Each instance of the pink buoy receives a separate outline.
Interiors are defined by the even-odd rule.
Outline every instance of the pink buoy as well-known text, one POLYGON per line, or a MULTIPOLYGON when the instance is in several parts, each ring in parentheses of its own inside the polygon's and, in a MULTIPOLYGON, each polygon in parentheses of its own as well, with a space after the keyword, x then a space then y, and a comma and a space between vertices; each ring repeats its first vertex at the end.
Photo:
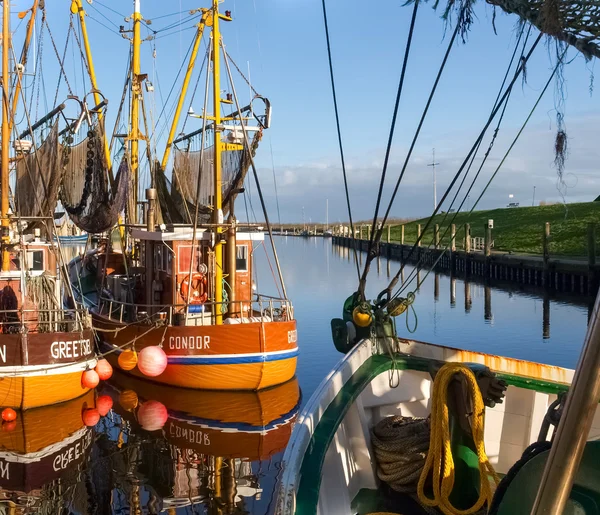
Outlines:
POLYGON ((87 370, 83 372, 81 382, 83 387, 91 389, 95 388, 99 383, 100 377, 99 379, 98 373, 94 370, 87 370))
POLYGON ((155 346, 150 346, 152 347, 147 347, 141 350, 138 356, 138 369, 145 375, 149 377, 156 377, 163 373, 167 365, 167 356, 161 347, 155 346))
POLYGON ((162 429, 168 418, 167 408, 159 401, 150 400, 141 405, 138 411, 138 420, 143 429, 147 431, 156 431, 162 429))
POLYGON ((112 407, 113 405, 113 401, 111 397, 107 395, 103 395, 98 397, 96 401, 96 407, 98 411, 101 416, 106 416, 112 407))
POLYGON ((95 370, 99 376, 100 380, 107 380, 111 377, 113 373, 113 369, 109 362, 105 359, 100 359, 97 363, 95 370))

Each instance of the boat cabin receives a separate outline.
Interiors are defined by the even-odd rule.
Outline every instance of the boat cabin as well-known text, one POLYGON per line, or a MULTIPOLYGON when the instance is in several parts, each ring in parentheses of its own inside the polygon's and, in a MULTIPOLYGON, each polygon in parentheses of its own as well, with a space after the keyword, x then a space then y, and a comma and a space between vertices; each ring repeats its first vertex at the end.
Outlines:
MULTIPOLYGON (((214 232, 198 228, 195 239, 191 226, 174 226, 162 231, 132 230, 132 237, 139 242, 139 267, 130 269, 128 276, 124 273, 122 261, 117 254, 109 254, 105 263, 107 275, 107 288, 117 303, 133 303, 138 307, 136 318, 160 314, 166 316, 186 319, 188 324, 195 325, 210 324, 215 312, 214 291, 215 262, 213 249, 214 232)), ((264 232, 237 232, 233 238, 224 233, 227 240, 224 247, 224 288, 227 296, 224 300, 223 312, 226 318, 241 318, 252 317, 253 281, 252 257, 255 244, 264 240, 264 232)))

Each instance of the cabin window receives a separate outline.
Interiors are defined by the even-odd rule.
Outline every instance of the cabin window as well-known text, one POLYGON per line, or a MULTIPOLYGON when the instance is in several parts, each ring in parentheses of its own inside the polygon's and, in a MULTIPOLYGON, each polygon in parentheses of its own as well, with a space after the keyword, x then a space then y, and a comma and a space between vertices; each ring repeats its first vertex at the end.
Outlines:
POLYGON ((248 272, 248 247, 245 245, 236 245, 236 271, 241 272, 248 272))
POLYGON ((155 270, 158 271, 163 270, 163 259, 162 257, 163 249, 161 245, 156 245, 154 249, 155 265, 155 270))
POLYGON ((44 252, 41 250, 31 250, 27 252, 27 266, 30 271, 44 271, 44 252))
POLYGON ((164 258, 165 264, 164 269, 167 273, 168 274, 172 274, 172 265, 173 255, 170 249, 166 247, 164 254, 164 258))

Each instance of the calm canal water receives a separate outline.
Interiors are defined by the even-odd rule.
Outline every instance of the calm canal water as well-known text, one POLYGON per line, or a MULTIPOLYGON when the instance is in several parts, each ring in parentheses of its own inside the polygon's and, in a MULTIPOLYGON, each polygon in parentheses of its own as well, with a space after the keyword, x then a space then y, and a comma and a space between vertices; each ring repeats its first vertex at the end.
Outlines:
MULTIPOLYGON (((102 396, 95 402, 93 393, 62 405, 28 411, 20 416, 15 425, 4 425, 0 435, 0 513, 83 514, 268 514, 273 513, 282 455, 299 410, 340 357, 331 343, 329 319, 340 316, 343 302, 358 285, 352 251, 333 245, 331 239, 280 237, 276 238, 289 296, 294 302, 301 352, 296 380, 261 393, 190 392, 135 380, 117 373, 97 394, 102 396), (94 427, 86 427, 82 419, 94 404, 105 414, 94 427)), ((418 325, 412 337, 421 340, 570 367, 575 367, 585 332, 590 299, 577 297, 549 296, 544 291, 507 284, 486 285, 423 272, 414 304, 418 325)), ((376 297, 397 271, 400 263, 383 259, 373 265, 368 285, 369 298, 376 297)), ((256 248, 258 290, 275 295, 272 273, 263 248, 256 248)), ((401 335, 409 335, 403 318, 398 325, 401 335)), ((411 268, 406 268, 405 279, 411 276, 411 268)))

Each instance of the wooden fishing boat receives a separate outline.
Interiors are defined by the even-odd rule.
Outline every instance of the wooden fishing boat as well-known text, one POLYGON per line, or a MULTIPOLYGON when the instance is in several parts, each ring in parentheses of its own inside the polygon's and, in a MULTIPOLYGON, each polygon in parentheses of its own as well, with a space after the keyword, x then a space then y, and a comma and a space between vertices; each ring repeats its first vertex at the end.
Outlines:
MULTIPOLYGON (((16 106, 23 94, 20 82, 30 40, 25 41, 20 66, 10 75, 8 69, 13 50, 9 25, 10 9, 7 1, 3 9, 3 51, 2 55, 3 101, 1 166, 0 187, 1 191, 2 257, 0 276, 0 395, 2 406, 25 409, 62 402, 83 395, 88 389, 82 385, 82 372, 96 365, 96 356, 90 320, 84 309, 64 308, 63 297, 72 298, 60 247, 52 243, 55 230, 53 215, 57 200, 60 181, 46 182, 60 168, 59 157, 58 127, 51 123, 58 111, 31 125, 18 138, 12 140, 14 150, 10 149, 11 137, 18 129, 15 125, 16 106), (37 147, 35 143, 36 129, 48 121, 51 127, 43 143, 37 147), (15 197, 12 206, 9 197, 10 175, 14 170, 16 177, 15 197)), ((37 3, 31 10, 30 27, 38 12, 37 3)))
POLYGON ((0 502, 8 506, 12 513, 58 513, 67 502, 74 503, 82 512, 88 510, 87 495, 85 487, 78 477, 87 464, 94 438, 94 429, 86 427, 82 419, 82 413, 85 409, 94 405, 94 392, 90 392, 78 398, 55 406, 32 409, 21 413, 14 422, 4 422, 0 437, 0 502))
POLYGON ((262 478, 251 463, 268 462, 284 449, 290 437, 300 404, 301 397, 298 382, 294 379, 278 386, 256 392, 206 392, 153 384, 116 371, 105 391, 114 398, 114 411, 129 425, 128 437, 120 452, 114 455, 112 469, 124 475, 123 488, 127 489, 131 479, 143 471, 156 471, 143 473, 142 479, 136 479, 132 491, 137 499, 145 498, 144 491, 150 492, 150 498, 158 498, 163 510, 199 505, 216 506, 235 506, 245 498, 259 498, 262 491, 261 482, 262 478), (138 458, 126 464, 119 462, 130 453, 138 458), (155 416, 149 416, 151 406, 155 416), (164 405, 164 412, 156 407, 164 405))
MULTIPOLYGON (((296 326, 292 304, 287 297, 266 210, 264 214, 278 274, 274 279, 280 294, 276 297, 255 293, 254 260, 256 251, 264 245, 265 233, 259 224, 240 224, 234 216, 234 203, 242 188, 248 168, 255 170, 253 158, 263 133, 270 125, 271 109, 268 99, 256 94, 248 105, 240 107, 231 72, 231 59, 224 50, 218 24, 231 21, 230 14, 219 12, 219 2, 214 0, 211 7, 191 11, 202 14, 161 165, 152 170, 154 187, 146 190, 145 224, 139 224, 137 206, 128 210, 125 252, 111 241, 70 264, 71 278, 80 289, 81 302, 90 308, 102 351, 115 366, 124 352, 139 354, 141 362, 130 373, 141 377, 145 374, 160 383, 189 388, 233 390, 257 390, 286 382, 294 376, 298 352, 296 326), (205 31, 210 32, 209 67, 206 78, 206 99, 212 93, 213 109, 211 115, 188 115, 203 119, 203 127, 175 139, 180 115, 194 67, 197 51, 205 31), (147 374, 141 357, 149 348, 156 360, 166 363, 158 373, 147 374), (233 90, 222 98, 219 70, 223 63, 233 90), (172 181, 167 180, 165 173, 172 151, 175 155, 172 181), (232 113, 222 114, 222 104, 232 106, 232 113), (260 115, 260 105, 264 105, 264 114, 260 115)), ((140 2, 136 0, 133 22, 132 123, 128 137, 133 167, 138 162, 139 114, 142 108, 139 62, 141 21, 140 2)))

